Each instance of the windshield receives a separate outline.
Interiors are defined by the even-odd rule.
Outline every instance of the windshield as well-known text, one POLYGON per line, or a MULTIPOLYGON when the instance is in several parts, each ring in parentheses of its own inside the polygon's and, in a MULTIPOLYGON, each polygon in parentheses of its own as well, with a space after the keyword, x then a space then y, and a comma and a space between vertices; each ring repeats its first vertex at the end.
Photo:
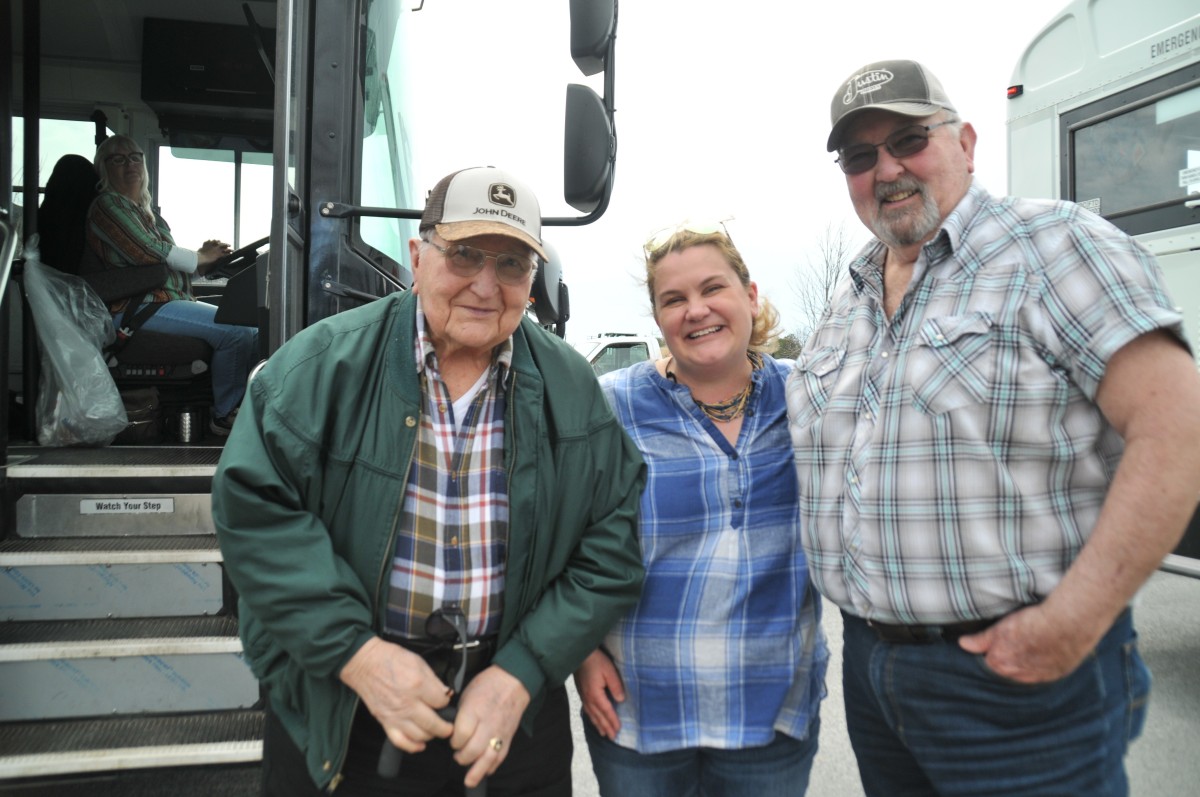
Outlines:
MULTIPOLYGON (((367 206, 391 208, 420 206, 412 172, 413 154, 406 121, 410 116, 404 79, 413 72, 409 49, 403 46, 404 30, 410 16, 402 5, 390 0, 374 0, 369 7, 365 37, 365 63, 363 73, 363 104, 360 203, 367 206)), ((359 220, 359 233, 363 242, 408 268, 407 240, 416 235, 417 222, 413 220, 364 217, 359 220)))
MULTIPOLYGON (((563 198, 563 129, 567 83, 584 83, 601 90, 601 78, 584 78, 571 60, 569 2, 531 3, 508 0, 369 0, 361 45, 364 55, 359 201, 363 206, 422 208, 425 195, 442 176, 465 167, 489 165, 507 169, 521 176, 537 192, 543 216, 576 215, 563 198)), ((357 225, 362 243, 407 266, 407 240, 416 234, 416 221, 364 217, 357 225)))

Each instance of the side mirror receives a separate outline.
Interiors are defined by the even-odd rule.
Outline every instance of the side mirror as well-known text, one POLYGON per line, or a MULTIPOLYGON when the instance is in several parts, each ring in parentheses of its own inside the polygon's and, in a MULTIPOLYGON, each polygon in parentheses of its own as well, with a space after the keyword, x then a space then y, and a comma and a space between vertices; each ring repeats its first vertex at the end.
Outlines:
POLYGON ((578 218, 552 218, 542 220, 547 225, 582 225, 595 220, 605 212, 612 190, 616 152, 613 93, 615 84, 614 70, 617 9, 615 0, 571 0, 571 37, 572 57, 583 74, 590 75, 604 71, 604 98, 599 97, 591 88, 575 84, 567 85, 564 137, 564 198, 570 206, 588 215, 578 218))
POLYGON ((616 143, 611 117, 603 101, 588 87, 570 83, 567 87, 564 147, 564 199, 575 209, 589 214, 600 208, 601 214, 611 194, 616 143))
POLYGON ((572 57, 582 74, 589 76, 605 70, 612 41, 615 37, 616 19, 616 0, 571 0, 570 5, 571 33, 571 51, 572 57))

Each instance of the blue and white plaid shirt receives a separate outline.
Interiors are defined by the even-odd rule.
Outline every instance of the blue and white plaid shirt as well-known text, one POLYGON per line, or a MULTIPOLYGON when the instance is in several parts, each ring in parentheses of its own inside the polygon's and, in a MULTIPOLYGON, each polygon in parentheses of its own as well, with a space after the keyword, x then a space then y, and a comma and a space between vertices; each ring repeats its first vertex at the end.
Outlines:
POLYGON ((647 461, 648 481, 640 503, 639 532, 647 572, 640 603, 610 633, 604 643, 622 676, 628 698, 614 706, 622 725, 616 743, 646 753, 702 746, 729 749, 766 745, 776 732, 804 739, 824 693, 824 673, 828 654, 820 628, 820 600, 809 581, 800 539, 795 475, 788 438, 784 391, 786 367, 765 356, 763 367, 753 372, 754 386, 735 448, 693 402, 689 389, 661 377, 649 361, 607 375, 600 381, 616 415, 647 461))
POLYGON ((1164 327, 1182 339, 1181 317, 1166 296, 1158 263, 1134 241, 1094 215, 1071 203, 992 197, 976 182, 920 255, 907 293, 890 321, 883 312, 882 266, 887 250, 875 240, 854 260, 788 381, 788 407, 799 478, 805 547, 815 582, 823 594, 852 615, 887 623, 940 623, 990 618, 1042 599, 1055 587, 1091 534, 1124 446, 1095 404, 1098 386, 1112 355, 1136 336, 1164 327))

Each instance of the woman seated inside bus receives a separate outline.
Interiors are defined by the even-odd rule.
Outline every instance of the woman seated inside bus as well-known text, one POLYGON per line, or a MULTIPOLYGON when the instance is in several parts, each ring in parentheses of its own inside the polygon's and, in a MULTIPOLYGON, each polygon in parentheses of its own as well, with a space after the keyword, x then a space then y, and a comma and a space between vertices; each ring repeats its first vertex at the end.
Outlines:
MULTIPOLYGON (((257 329, 250 327, 215 323, 216 306, 197 301, 191 291, 191 274, 205 275, 219 259, 231 251, 227 243, 209 239, 196 251, 177 246, 164 219, 153 210, 142 150, 129 137, 117 135, 108 138, 98 146, 93 164, 100 177, 100 193, 90 207, 87 218, 87 244, 108 269, 165 262, 169 268, 166 282, 146 295, 140 306, 160 305, 139 329, 204 339, 214 351, 211 367, 214 401, 209 425, 213 434, 228 435, 246 387, 248 375, 258 356, 257 329)), ((137 297, 114 301, 109 307, 119 328, 128 308, 136 313, 140 307, 127 308, 137 297)))

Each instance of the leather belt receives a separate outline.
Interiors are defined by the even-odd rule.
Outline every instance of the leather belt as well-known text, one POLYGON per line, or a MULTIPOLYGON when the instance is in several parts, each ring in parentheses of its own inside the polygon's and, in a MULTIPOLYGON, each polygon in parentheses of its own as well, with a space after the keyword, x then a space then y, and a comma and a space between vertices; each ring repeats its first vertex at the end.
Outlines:
POLYGON ((952 642, 963 636, 980 632, 997 622, 1000 618, 937 625, 893 625, 867 620, 867 625, 874 631, 881 641, 896 644, 931 644, 939 642, 952 642))
POLYGON ((497 647, 497 636, 493 636, 469 640, 466 645, 442 643, 431 640, 415 639, 387 636, 387 641, 397 644, 421 656, 444 683, 451 685, 461 659, 461 651, 465 648, 467 655, 467 662, 464 685, 490 664, 497 647))

